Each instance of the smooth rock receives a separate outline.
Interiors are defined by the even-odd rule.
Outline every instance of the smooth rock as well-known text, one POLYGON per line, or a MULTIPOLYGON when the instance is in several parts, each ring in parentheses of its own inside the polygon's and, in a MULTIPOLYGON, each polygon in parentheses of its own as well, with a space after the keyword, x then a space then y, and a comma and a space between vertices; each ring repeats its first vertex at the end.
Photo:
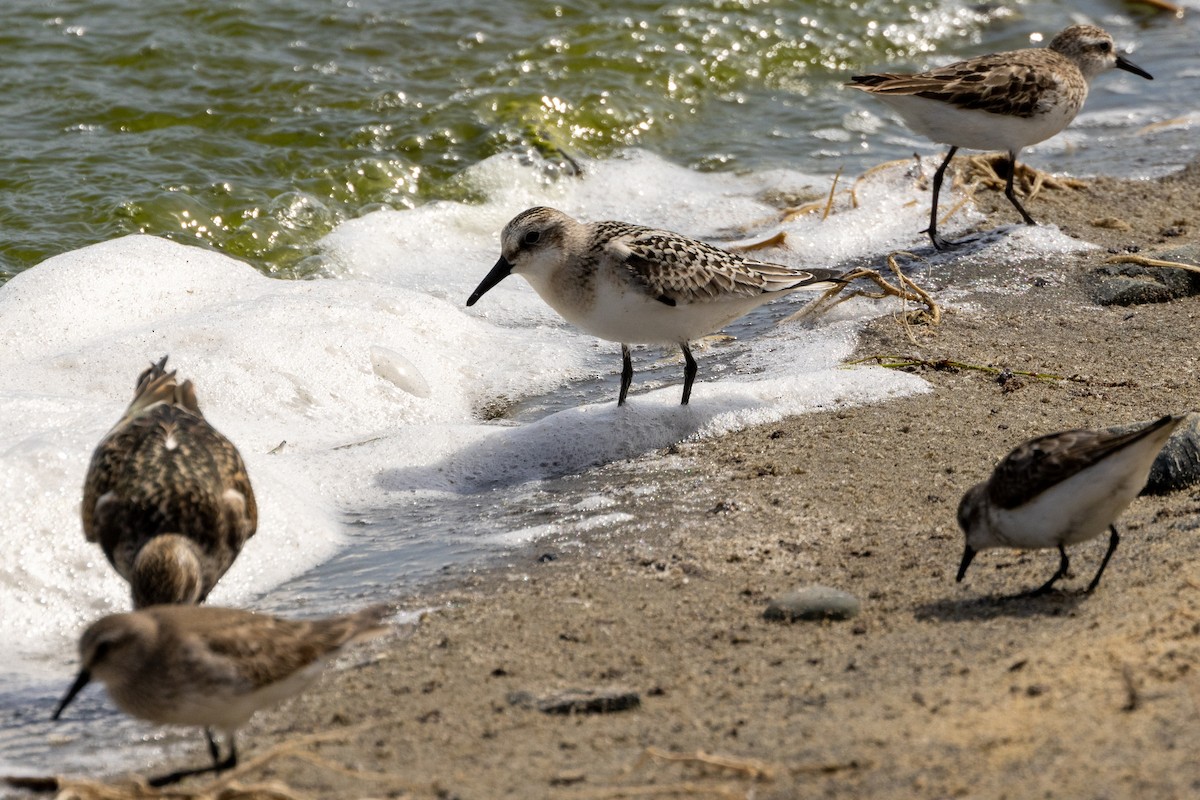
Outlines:
POLYGON ((818 585, 813 585, 772 598, 762 616, 768 620, 792 621, 799 620, 843 620, 855 617, 860 612, 861 604, 857 597, 845 591, 818 585))
POLYGON ((1179 297, 1186 296, 1186 292, 1178 293, 1163 280, 1156 276, 1144 275, 1137 276, 1106 273, 1112 267, 1105 267, 1093 273, 1092 278, 1095 282, 1091 288, 1092 297, 1097 304, 1103 306, 1125 306, 1168 302, 1179 297))
MULTIPOLYGON (((1124 306, 1165 302, 1184 297, 1200 294, 1200 274, 1176 268, 1143 266, 1131 263, 1113 263, 1096 269, 1084 276, 1093 300, 1100 305, 1119 305, 1124 306)), ((1190 264, 1200 263, 1200 252, 1193 244, 1178 248, 1146 254, 1155 259, 1190 264)))
POLYGON ((1141 494, 1146 495, 1161 495, 1187 488, 1200 482, 1200 414, 1190 413, 1185 420, 1174 432, 1156 458, 1151 468, 1147 483, 1141 494))
POLYGON ((640 706, 640 695, 636 691, 625 689, 569 689, 538 696, 526 691, 511 692, 507 698, 509 703, 518 707, 535 708, 544 713, 551 714, 575 714, 608 713, 632 709, 640 706))

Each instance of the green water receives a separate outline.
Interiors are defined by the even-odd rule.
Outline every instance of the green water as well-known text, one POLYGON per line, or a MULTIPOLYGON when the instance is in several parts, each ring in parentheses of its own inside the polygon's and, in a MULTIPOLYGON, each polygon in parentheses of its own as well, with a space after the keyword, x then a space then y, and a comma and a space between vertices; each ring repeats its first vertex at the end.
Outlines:
MULTIPOLYGON (((790 114, 771 96, 777 89, 802 97, 828 85, 865 51, 875 60, 928 47, 925 21, 940 5, 931 1, 900 8, 915 41, 897 45, 881 28, 868 29, 871 4, 719 2, 676 6, 650 2, 551 4, 513 0, 462 3, 298 0, 247 0, 215 3, 151 0, 139 3, 9 1, 0 46, 0 77, 9 103, 0 176, 0 267, 9 275, 56 253, 133 231, 200 240, 275 272, 303 275, 312 242, 342 219, 381 204, 397 207, 468 195, 454 178, 468 165, 502 151, 600 156, 627 145, 647 146, 688 163, 713 167, 745 162, 758 138, 786 140, 790 114)), ((975 14, 949 13, 948 26, 969 27, 975 14)))
POLYGON ((879 156, 869 143, 878 138, 837 88, 847 73, 863 65, 916 62, 948 46, 976 52, 980 45, 1021 46, 1029 26, 1010 22, 1017 14, 955 2, 727 2, 584 2, 560 5, 529 1, 241 0, 206 3, 183 0, 124 2, 7 0, 0 42, 0 77, 7 110, 0 123, 0 280, 60 252, 135 231, 205 243, 281 276, 303 276, 316 270, 312 244, 340 221, 382 205, 404 208, 438 199, 471 199, 471 187, 459 178, 464 168, 497 153, 514 152, 549 161, 548 172, 567 155, 600 158, 628 146, 645 147, 700 170, 786 165, 831 173, 839 166, 858 167, 879 156))

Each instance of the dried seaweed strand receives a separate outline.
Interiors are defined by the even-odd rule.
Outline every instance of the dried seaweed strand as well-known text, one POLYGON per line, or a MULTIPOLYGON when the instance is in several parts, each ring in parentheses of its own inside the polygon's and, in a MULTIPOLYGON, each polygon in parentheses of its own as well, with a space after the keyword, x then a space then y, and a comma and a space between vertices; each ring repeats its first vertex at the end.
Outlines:
POLYGON ((878 300, 891 296, 910 302, 920 302, 926 307, 908 315, 918 317, 915 321, 937 326, 942 320, 942 310, 930 294, 904 275, 895 259, 896 253, 887 257, 889 266, 899 282, 899 286, 889 283, 878 271, 862 268, 841 276, 844 282, 828 290, 815 300, 782 321, 791 322, 816 317, 828 312, 845 301, 858 297, 878 300), (861 289, 845 292, 851 282, 860 278, 872 281, 880 288, 881 292, 871 292, 861 289))
POLYGON ((759 240, 744 244, 729 245, 725 248, 734 252, 742 252, 758 250, 782 245, 787 237, 786 231, 781 230, 770 236, 759 240))
POLYGON ((1174 268, 1191 272, 1200 273, 1200 266, 1179 262, 1156 259, 1134 254, 1117 254, 1106 259, 1105 263, 1131 263, 1148 267, 1174 268))
POLYGON ((701 750, 691 753, 682 753, 667 751, 652 746, 645 749, 645 756, 656 760, 702 764, 740 773, 751 779, 772 781, 779 768, 761 760, 707 753, 701 750))
POLYGON ((822 217, 822 222, 829 217, 832 210, 836 189, 844 167, 839 167, 834 176, 822 217))
POLYGON ((936 371, 959 370, 976 371, 998 375, 1004 372, 1041 381, 1071 382, 1107 388, 1119 388, 1136 386, 1132 381, 1107 382, 1094 380, 1085 376, 1075 375, 1066 376, 1050 373, 1043 373, 972 364, 946 359, 933 360, 907 356, 874 355, 846 362, 847 366, 871 363, 888 369, 902 369, 910 367, 926 367, 936 371))
POLYGON ((205 794, 215 795, 219 790, 246 773, 256 769, 280 757, 292 754, 301 748, 312 744, 344 740, 373 727, 377 723, 366 723, 333 731, 324 731, 282 742, 234 768, 205 786, 203 790, 205 794))
POLYGON ((582 789, 572 792, 571 796, 577 798, 615 798, 684 796, 693 797, 713 796, 729 800, 746 800, 750 796, 744 788, 724 785, 704 785, 691 782, 682 782, 674 784, 654 784, 630 786, 612 786, 582 789))

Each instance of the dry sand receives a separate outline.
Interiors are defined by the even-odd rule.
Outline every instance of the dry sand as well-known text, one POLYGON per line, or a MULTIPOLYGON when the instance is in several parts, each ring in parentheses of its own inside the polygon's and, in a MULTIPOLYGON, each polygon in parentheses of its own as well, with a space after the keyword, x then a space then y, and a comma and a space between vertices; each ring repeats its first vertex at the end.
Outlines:
MULTIPOLYGON (((875 321, 861 340, 860 356, 901 355, 1083 378, 1000 382, 984 371, 923 369, 934 391, 887 404, 812 414, 671 450, 673 455, 606 467, 590 480, 634 519, 578 548, 543 542, 491 569, 454 578, 400 603, 436 609, 349 669, 329 672, 310 693, 258 719, 241 736, 246 761, 313 732, 328 734, 236 776, 242 784, 281 780, 296 797, 533 798, 1200 797, 1200 573, 1200 493, 1139 498, 1121 520, 1122 543, 1094 595, 1080 595, 1106 545, 1100 539, 1072 550, 1073 575, 1048 597, 1004 602, 996 598, 1043 583, 1057 565, 1055 553, 983 552, 961 586, 953 581, 963 543, 954 518, 958 499, 1009 449, 1030 436, 1073 427, 1103 427, 1200 407, 1195 361, 1196 298, 1130 308, 1093 305, 1087 275, 1113 252, 1196 249, 1200 228, 1200 164, 1181 173, 1155 182, 1096 179, 1080 189, 1045 190, 1027 205, 1034 217, 1103 247, 1080 255, 995 269, 969 253, 937 272, 942 284, 1006 286, 1011 292, 969 291, 940 327, 907 329, 890 316, 875 321), (862 615, 847 622, 772 623, 761 618, 768 598, 813 581, 841 588, 862 599, 862 615), (552 715, 510 703, 511 692, 545 693, 565 688, 618 688, 639 692, 639 708, 604 714, 552 715)), ((991 212, 985 230, 1016 220, 1003 196, 985 190, 978 203, 991 212)), ((199 741, 188 762, 206 758, 199 741)))

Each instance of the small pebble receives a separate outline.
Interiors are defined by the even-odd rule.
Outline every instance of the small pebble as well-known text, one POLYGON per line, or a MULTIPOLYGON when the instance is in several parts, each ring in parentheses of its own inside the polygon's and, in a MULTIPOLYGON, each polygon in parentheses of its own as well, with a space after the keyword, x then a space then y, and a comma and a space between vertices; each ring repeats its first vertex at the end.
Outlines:
POLYGON ((558 714, 609 713, 637 708, 640 704, 640 696, 636 691, 624 689, 569 689, 548 694, 539 697, 530 692, 520 691, 510 693, 507 699, 511 705, 527 708, 536 708, 543 713, 558 714))
POLYGON ((796 591, 789 592, 772 599, 763 614, 765 619, 786 621, 805 620, 844 620, 857 616, 860 611, 861 604, 857 597, 847 592, 832 588, 813 584, 796 591))

